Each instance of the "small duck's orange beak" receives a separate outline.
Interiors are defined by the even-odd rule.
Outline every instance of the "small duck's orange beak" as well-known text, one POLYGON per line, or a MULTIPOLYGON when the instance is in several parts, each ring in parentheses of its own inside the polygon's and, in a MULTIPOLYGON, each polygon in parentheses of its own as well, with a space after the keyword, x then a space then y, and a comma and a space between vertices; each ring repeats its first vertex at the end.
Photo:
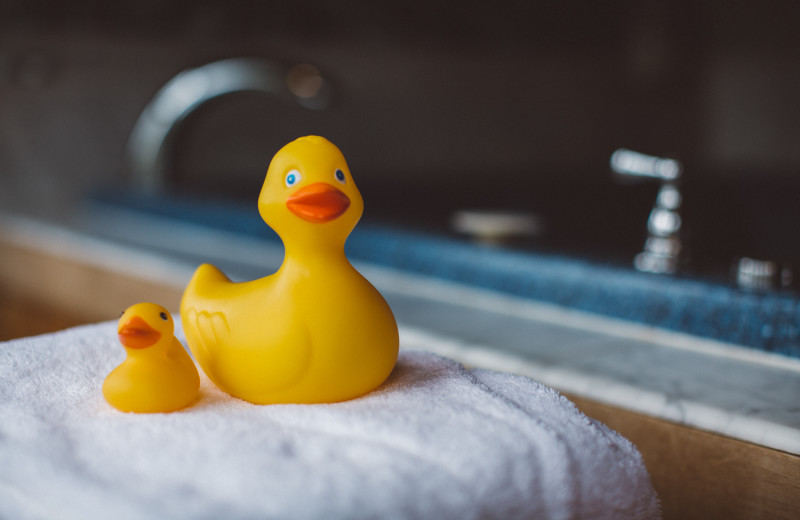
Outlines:
POLYGON ((310 185, 296 191, 287 199, 287 208, 297 216, 311 222, 319 223, 332 221, 342 215, 350 205, 350 199, 342 192, 336 188, 324 182, 318 182, 310 185))
POLYGON ((156 330, 149 325, 139 316, 134 316, 118 329, 119 341, 126 347, 136 349, 141 349, 149 347, 157 342, 161 337, 161 333, 156 330))

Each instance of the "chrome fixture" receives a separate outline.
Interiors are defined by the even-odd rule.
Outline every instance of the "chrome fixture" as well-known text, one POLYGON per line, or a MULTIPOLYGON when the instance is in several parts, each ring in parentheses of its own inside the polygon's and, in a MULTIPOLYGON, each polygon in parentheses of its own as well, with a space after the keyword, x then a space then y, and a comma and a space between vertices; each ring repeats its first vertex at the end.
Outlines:
POLYGON ((167 163, 176 131, 182 121, 200 106, 213 98, 238 92, 262 92, 290 103, 297 103, 306 108, 319 110, 327 107, 330 99, 330 88, 328 83, 312 65, 298 65, 287 71, 279 64, 262 59, 250 58, 230 58, 181 72, 162 87, 141 114, 132 131, 127 147, 128 160, 134 184, 144 191, 155 192, 164 187, 166 175, 167 163))
POLYGON ((736 270, 736 281, 738 286, 744 290, 755 291, 771 290, 779 287, 786 288, 791 287, 793 280, 793 275, 791 267, 787 265, 779 265, 776 261, 754 259, 748 257, 744 257, 739 259, 736 270))
POLYGON ((544 222, 538 215, 528 212, 497 210, 460 210, 452 214, 451 225, 456 232, 472 237, 476 242, 488 245, 501 245, 509 243, 516 239, 534 239, 542 236, 544 231, 544 222))
POLYGON ((681 163, 673 159, 654 157, 630 150, 622 148, 617 150, 611 155, 610 162, 613 171, 621 175, 643 177, 656 179, 664 181, 677 181, 681 175, 682 171, 682 167, 681 163))
POLYGON ((682 164, 673 159, 655 157, 625 149, 618 149, 612 155, 610 161, 611 169, 617 174, 626 178, 648 178, 660 181, 660 189, 647 223, 648 234, 643 251, 634 257, 634 267, 640 271, 661 274, 671 274, 678 271, 682 246, 680 235, 682 224, 680 213, 682 197, 678 187, 678 182, 682 173, 682 164))

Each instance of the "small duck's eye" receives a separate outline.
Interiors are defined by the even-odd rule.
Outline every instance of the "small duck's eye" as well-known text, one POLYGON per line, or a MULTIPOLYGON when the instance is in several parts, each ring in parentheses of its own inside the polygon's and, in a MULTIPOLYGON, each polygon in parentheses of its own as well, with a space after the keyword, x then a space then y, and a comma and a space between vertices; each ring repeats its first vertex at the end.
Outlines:
POLYGON ((302 178, 301 173, 296 169, 291 169, 286 175, 285 179, 285 183, 286 187, 291 187, 298 183, 302 178))
POLYGON ((335 173, 335 177, 340 183, 344 184, 346 180, 344 172, 340 169, 336 169, 335 173))
POLYGON ((119 317, 121 318, 125 313, 124 309, 120 314, 119 317))
POLYGON ((162 312, 158 315, 160 316, 162 320, 167 321, 168 319, 168 317, 166 313, 164 312, 162 312))

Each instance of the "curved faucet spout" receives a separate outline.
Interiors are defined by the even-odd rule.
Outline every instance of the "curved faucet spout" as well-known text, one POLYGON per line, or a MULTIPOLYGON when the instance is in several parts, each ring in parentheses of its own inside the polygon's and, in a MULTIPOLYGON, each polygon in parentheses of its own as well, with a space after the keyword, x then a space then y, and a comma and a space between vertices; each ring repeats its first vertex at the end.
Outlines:
POLYGON ((327 100, 327 90, 319 94, 320 98, 316 101, 298 97, 292 94, 286 84, 286 72, 282 66, 264 59, 248 58, 232 58, 211 63, 181 72, 162 87, 144 110, 135 124, 127 145, 127 157, 134 184, 143 191, 156 192, 164 187, 173 141, 181 122, 196 109, 211 99, 228 94, 248 91, 261 92, 288 102, 296 102, 307 108, 325 108, 327 100))

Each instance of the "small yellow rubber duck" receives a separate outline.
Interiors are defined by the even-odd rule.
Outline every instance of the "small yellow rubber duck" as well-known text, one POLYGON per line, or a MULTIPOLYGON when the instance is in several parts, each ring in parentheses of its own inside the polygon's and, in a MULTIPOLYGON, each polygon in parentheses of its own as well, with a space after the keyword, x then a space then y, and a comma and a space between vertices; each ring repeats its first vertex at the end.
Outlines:
POLYGON ((285 259, 276 274, 248 282, 233 283, 216 267, 204 263, 197 270, 183 294, 181 316, 188 344, 200 366, 214 383, 229 394, 257 404, 337 402, 357 397, 377 388, 391 373, 398 356, 398 329, 391 309, 378 291, 349 263, 344 252, 344 243, 363 213, 363 201, 340 149, 323 137, 309 136, 295 140, 278 151, 271 162, 257 204, 264 221, 275 230, 285 244, 285 259))
POLYGON ((151 303, 139 303, 128 308, 121 316, 118 323, 118 336, 127 353, 127 359, 112 371, 105 380, 102 389, 106 401, 120 411, 143 413, 170 412, 184 408, 193 402, 198 394, 200 381, 198 372, 192 359, 174 335, 174 322, 169 312, 159 305, 151 303))

